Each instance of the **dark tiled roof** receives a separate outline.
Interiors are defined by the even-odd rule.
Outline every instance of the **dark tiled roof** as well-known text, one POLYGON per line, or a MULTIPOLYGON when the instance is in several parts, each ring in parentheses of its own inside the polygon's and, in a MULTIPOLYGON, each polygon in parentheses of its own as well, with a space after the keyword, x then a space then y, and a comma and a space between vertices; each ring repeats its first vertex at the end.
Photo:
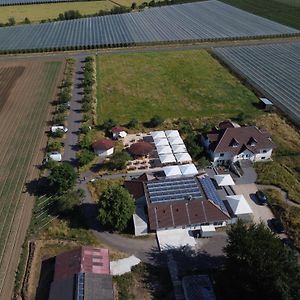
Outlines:
POLYGON ((248 127, 228 128, 218 130, 214 130, 206 134, 207 138, 211 141, 210 148, 213 152, 223 153, 224 152, 229 152, 235 155, 240 153, 246 149, 254 153, 258 153, 261 149, 271 149, 275 148, 275 145, 269 137, 271 136, 265 131, 260 131, 256 126, 252 126, 248 127), (233 140, 239 144, 235 147, 233 145, 233 140))
POLYGON ((92 146, 94 150, 106 150, 110 149, 114 147, 114 142, 112 140, 105 138, 106 139, 101 139, 93 143, 92 146))
POLYGON ((126 181, 124 182, 124 186, 129 192, 133 197, 136 200, 144 195, 144 190, 143 181, 132 180, 130 181, 126 181))
POLYGON ((128 150, 131 154, 138 156, 142 156, 147 155, 153 151, 154 149, 153 145, 147 142, 141 141, 142 142, 138 142, 131 145, 128 150))
POLYGON ((72 276, 77 273, 82 272, 88 272, 100 274, 110 274, 110 269, 108 249, 97 248, 95 247, 83 246, 71 251, 65 252, 57 256, 55 262, 55 267, 54 280, 58 280, 72 276))
POLYGON ((219 222, 224 221, 229 219, 229 216, 224 213, 215 205, 209 200, 188 200, 186 201, 176 201, 168 202, 152 203, 148 203, 148 212, 150 227, 151 230, 155 230, 157 229, 178 226, 184 226, 188 225, 208 223, 219 222))
POLYGON ((73 300, 74 298, 75 293, 74 289, 75 283, 74 275, 72 276, 61 279, 53 281, 51 284, 49 295, 49 300, 73 300))

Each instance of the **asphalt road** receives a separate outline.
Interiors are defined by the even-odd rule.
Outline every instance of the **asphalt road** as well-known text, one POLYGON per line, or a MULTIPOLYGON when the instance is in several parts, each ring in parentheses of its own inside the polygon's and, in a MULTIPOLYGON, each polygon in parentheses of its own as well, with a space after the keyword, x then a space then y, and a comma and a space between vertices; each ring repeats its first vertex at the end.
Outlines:
POLYGON ((84 57, 78 56, 76 59, 74 74, 74 82, 72 94, 72 98, 70 102, 70 110, 67 121, 67 125, 68 131, 65 138, 64 143, 64 148, 63 161, 71 163, 76 168, 76 154, 78 150, 78 142, 79 132, 81 125, 82 116, 81 107, 81 102, 83 95, 83 89, 81 85, 82 84, 83 74, 82 74, 84 63, 84 57))

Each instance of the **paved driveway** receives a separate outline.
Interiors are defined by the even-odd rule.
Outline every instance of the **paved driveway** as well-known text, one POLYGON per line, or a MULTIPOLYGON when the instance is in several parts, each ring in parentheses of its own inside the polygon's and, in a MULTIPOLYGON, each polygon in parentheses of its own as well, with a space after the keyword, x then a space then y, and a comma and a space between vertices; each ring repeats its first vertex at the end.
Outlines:
POLYGON ((256 184, 242 184, 238 185, 232 186, 236 194, 243 194, 245 198, 250 206, 254 214, 254 222, 258 223, 262 221, 263 221, 266 225, 268 220, 274 218, 274 216, 269 207, 260 205, 256 202, 255 192, 258 190, 256 184))

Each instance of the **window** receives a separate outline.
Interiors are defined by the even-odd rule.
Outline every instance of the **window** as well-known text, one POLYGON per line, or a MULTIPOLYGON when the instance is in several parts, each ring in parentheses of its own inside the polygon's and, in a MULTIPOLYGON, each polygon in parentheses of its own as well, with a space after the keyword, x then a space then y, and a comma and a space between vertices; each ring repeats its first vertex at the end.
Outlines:
POLYGON ((265 153, 268 151, 266 150, 261 151, 264 153, 265 153))
POLYGON ((265 157, 261 157, 262 160, 266 158, 265 157))
POLYGON ((220 157, 223 157, 224 155, 224 153, 220 153, 220 157))

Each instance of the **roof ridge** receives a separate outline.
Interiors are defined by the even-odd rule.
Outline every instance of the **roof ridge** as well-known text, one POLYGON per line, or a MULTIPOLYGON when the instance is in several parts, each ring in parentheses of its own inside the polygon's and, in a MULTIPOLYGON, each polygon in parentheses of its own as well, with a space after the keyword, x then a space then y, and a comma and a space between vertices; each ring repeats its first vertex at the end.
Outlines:
MULTIPOLYGON (((230 128, 225 128, 225 129, 221 138, 217 143, 217 145, 214 150, 214 152, 215 152, 221 142, 221 141, 224 137, 226 132, 228 131, 226 130, 230 128)), ((219 131, 221 131, 220 129, 219 131)))

